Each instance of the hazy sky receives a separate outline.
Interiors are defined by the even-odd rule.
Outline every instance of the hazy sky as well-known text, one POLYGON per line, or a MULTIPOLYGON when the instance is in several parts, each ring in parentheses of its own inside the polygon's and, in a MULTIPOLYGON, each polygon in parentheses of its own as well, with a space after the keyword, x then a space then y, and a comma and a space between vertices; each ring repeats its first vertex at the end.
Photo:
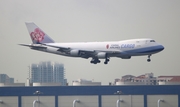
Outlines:
POLYGON ((5 73, 12 77, 19 82, 26 82, 26 78, 28 77, 28 66, 32 63, 38 63, 41 61, 52 61, 64 63, 66 71, 66 77, 71 85, 72 81, 81 78, 92 80, 106 84, 109 82, 113 82, 115 78, 120 78, 128 73, 137 76, 146 73, 153 72, 155 76, 164 75, 180 75, 180 46, 180 0, 28 0, 0 0, 0 73, 5 73), (29 48, 16 45, 20 43, 31 43, 30 37, 27 30, 24 21, 33 21, 45 32, 49 35, 57 42, 70 42, 93 41, 116 41, 135 38, 152 38, 165 46, 165 50, 160 53, 153 55, 150 63, 147 62, 147 56, 137 57, 133 57, 129 60, 117 58, 111 58, 109 64, 105 65, 102 63, 95 65, 90 63, 90 59, 72 58, 46 53, 30 50, 29 48))

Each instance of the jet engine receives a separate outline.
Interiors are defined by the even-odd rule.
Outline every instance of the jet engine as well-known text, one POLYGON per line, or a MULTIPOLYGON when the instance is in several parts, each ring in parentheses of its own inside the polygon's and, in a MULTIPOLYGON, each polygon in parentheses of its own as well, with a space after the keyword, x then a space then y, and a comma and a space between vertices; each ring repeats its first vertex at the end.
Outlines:
POLYGON ((77 56, 79 56, 79 50, 71 50, 70 52, 70 56, 71 55, 76 57, 77 56))
POLYGON ((105 59, 107 56, 108 55, 104 52, 100 52, 95 56, 100 59, 105 59))

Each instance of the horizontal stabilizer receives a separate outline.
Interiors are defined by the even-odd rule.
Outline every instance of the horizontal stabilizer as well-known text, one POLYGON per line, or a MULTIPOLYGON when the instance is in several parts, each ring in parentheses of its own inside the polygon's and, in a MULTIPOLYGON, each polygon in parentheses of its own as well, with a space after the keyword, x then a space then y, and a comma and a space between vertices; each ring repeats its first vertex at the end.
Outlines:
POLYGON ((41 45, 28 44, 20 44, 18 45, 25 46, 32 48, 34 48, 45 49, 48 48, 41 45))

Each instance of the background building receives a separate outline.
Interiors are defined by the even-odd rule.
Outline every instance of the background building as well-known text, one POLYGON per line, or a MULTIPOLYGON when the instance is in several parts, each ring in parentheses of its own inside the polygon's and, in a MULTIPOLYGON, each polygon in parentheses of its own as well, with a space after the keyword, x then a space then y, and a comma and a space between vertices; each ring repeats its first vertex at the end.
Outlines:
POLYGON ((49 61, 47 62, 41 62, 38 64, 32 64, 30 65, 29 74, 30 83, 35 83, 46 84, 47 86, 47 83, 51 83, 52 86, 52 83, 60 84, 62 85, 66 85, 67 81, 67 79, 65 79, 65 74, 64 65, 56 62, 57 63, 53 63, 49 61))
POLYGON ((9 86, 9 87, 18 86, 25 86, 25 83, 14 83, 14 78, 9 77, 7 74, 0 74, 0 87, 4 87, 9 86))
POLYGON ((10 78, 7 74, 0 74, 0 83, 14 83, 14 78, 10 78))
POLYGON ((100 86, 101 84, 101 82, 94 82, 90 80, 83 79, 79 79, 77 80, 72 82, 72 85, 75 86, 100 86))
POLYGON ((180 85, 180 76, 158 76, 157 80, 159 85, 180 85))
POLYGON ((114 84, 117 85, 157 85, 157 78, 153 76, 155 75, 152 73, 145 73, 145 74, 138 76, 137 77, 132 75, 126 75, 121 77, 123 78, 119 79, 115 79, 115 80, 114 84))
POLYGON ((138 76, 137 77, 132 75, 126 75, 121 77, 123 78, 119 79, 115 79, 113 86, 114 85, 180 85, 180 76, 162 76, 154 77, 154 74, 152 73, 145 73, 145 74, 138 76))

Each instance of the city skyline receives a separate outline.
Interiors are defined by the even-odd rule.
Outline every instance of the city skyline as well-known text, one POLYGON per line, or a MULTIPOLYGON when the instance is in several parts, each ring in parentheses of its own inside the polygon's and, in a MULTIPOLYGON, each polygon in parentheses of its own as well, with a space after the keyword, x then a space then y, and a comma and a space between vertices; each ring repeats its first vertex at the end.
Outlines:
MULTIPOLYGON (((101 85, 125 85, 125 84, 128 85, 128 84, 131 85, 179 85, 180 83, 180 75, 163 75, 163 74, 156 76, 155 77, 153 72, 149 73, 145 73, 145 71, 143 74, 139 74, 135 76, 131 74, 126 74, 119 77, 115 78, 111 81, 107 83, 101 85), (120 84, 118 83, 116 84, 116 82, 121 82, 120 84), (153 83, 150 82, 153 81, 153 83), (126 83, 127 81, 127 84, 126 83)), ((84 84, 83 82, 82 83, 85 85, 92 85, 93 87, 93 83, 95 85, 101 84, 102 82, 103 81, 99 81, 89 80, 85 78, 76 78, 76 79, 72 81, 72 85, 71 82, 67 82, 68 78, 67 77, 66 79, 64 75, 65 81, 64 84, 60 84, 63 86, 70 85, 68 86, 75 85, 75 84, 78 85, 75 82, 79 82, 79 86, 81 83, 80 81, 90 82, 88 84, 84 84)), ((59 83, 55 81, 54 82, 52 81, 48 82, 46 81, 47 82, 40 81, 42 82, 36 81, 32 82, 30 78, 27 78, 31 84, 34 83, 59 83)), ((20 83, 18 82, 14 82, 14 79, 15 78, 10 77, 6 74, 0 74, 0 83, 3 83, 1 79, 2 75, 6 75, 11 81, 13 80, 13 82, 10 83, 20 83)), ((54 63, 50 61, 42 61, 40 62, 39 63, 40 67, 42 63, 54 63)), ((58 63, 56 62, 56 64, 60 64, 58 63)), ((35 63, 31 64, 34 65, 34 64, 35 63)), ((32 70, 34 68, 33 66, 32 70)), ((45 85, 48 86, 48 84, 45 85)), ((37 63, 36 66, 38 65, 37 63)), ((59 75, 55 75, 57 76, 59 75)), ((58 78, 60 77, 56 77, 58 78)), ((24 83, 23 81, 22 83, 24 83)))

